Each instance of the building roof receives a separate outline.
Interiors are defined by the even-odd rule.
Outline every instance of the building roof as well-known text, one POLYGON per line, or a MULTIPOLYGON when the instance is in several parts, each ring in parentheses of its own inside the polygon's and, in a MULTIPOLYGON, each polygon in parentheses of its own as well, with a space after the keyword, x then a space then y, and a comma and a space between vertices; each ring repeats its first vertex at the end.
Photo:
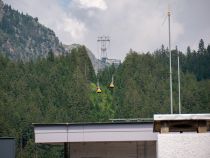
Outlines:
POLYGON ((153 141, 157 139, 157 134, 153 133, 153 121, 142 121, 140 122, 120 122, 90 123, 62 123, 46 124, 34 123, 35 142, 38 143, 51 143, 76 142, 103 142, 134 141, 153 141))
POLYGON ((118 119, 110 119, 110 122, 80 122, 68 123, 70 122, 62 123, 32 123, 33 126, 56 126, 73 125, 81 126, 86 125, 103 125, 120 124, 146 124, 150 123, 149 124, 153 123, 153 118, 137 118, 125 119, 122 118, 118 119))
POLYGON ((154 115, 154 132, 166 133, 171 132, 195 132, 202 133, 210 131, 210 114, 165 114, 163 115, 154 115))
POLYGON ((154 121, 161 121, 165 120, 169 121, 170 119, 170 121, 175 120, 173 121, 178 120, 210 120, 210 114, 157 114, 159 115, 154 115, 154 121))

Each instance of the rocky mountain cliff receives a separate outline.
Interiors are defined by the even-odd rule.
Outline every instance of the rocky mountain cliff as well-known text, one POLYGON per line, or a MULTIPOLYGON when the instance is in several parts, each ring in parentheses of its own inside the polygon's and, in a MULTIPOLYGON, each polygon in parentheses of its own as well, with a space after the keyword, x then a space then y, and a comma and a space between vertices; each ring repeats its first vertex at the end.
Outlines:
POLYGON ((0 52, 4 54, 11 59, 16 60, 21 60, 25 61, 34 60, 40 57, 46 57, 51 50, 55 55, 57 55, 65 53, 64 47, 59 41, 54 32, 48 28, 42 25, 38 22, 38 18, 34 18, 28 15, 25 15, 13 9, 9 6, 5 4, 0 0, 0 52))
MULTIPOLYGON (((38 18, 34 18, 29 15, 24 15, 24 14, 12 9, 11 7, 5 4, 0 0, 0 53, 4 55, 13 60, 21 60, 26 62, 31 60, 35 60, 39 58, 42 58, 47 56, 49 52, 53 52, 55 55, 59 55, 63 54, 70 53, 73 48, 77 48, 82 45, 77 44, 67 45, 63 45, 56 36, 54 32, 48 28, 44 26, 38 22, 38 18)), ((95 71, 96 72, 106 67, 105 63, 95 57, 93 53, 86 47, 87 52, 92 64, 95 71)))
POLYGON ((3 2, 0 0, 0 22, 1 22, 3 15, 3 2))

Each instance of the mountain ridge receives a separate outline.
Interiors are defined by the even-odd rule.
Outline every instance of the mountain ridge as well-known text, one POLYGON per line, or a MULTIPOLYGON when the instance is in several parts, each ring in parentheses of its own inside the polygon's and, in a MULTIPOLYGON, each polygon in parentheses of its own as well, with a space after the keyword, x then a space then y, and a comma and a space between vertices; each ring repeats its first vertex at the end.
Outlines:
POLYGON ((65 53, 64 47, 55 34, 52 30, 46 27, 38 22, 38 18, 34 18, 27 14, 25 15, 13 9, 9 5, 5 4, 0 0, 0 42, 1 48, 0 46, 0 51, 9 58, 13 60, 21 60, 25 61, 34 60, 41 57, 46 57, 51 50, 55 55, 60 55, 65 53))
MULTIPOLYGON (((28 14, 24 15, 24 14, 11 8, 11 6, 4 4, 2 0, 0 0, 0 45, 1 45, 0 49, 0 53, 6 56, 10 59, 17 61, 20 60, 26 62, 31 60, 35 60, 39 58, 46 58, 51 51, 55 56, 65 55, 71 52, 73 48, 77 48, 81 46, 80 44, 74 44, 66 45, 61 43, 56 35, 53 30, 50 29, 39 23, 38 18, 34 18, 28 14)), ((107 66, 101 60, 97 59, 93 53, 86 47, 87 53, 90 59, 94 69, 95 73, 103 69, 107 66)))

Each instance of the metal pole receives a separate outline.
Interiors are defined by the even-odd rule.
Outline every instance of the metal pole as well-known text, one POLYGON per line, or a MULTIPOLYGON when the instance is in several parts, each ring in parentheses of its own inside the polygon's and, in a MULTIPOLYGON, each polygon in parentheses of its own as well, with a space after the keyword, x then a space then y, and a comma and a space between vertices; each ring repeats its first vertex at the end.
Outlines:
POLYGON ((180 89, 180 68, 179 57, 179 53, 176 45, 176 49, 178 56, 178 82, 179 96, 179 114, 181 114, 181 102, 180 89))
POLYGON ((64 158, 69 158, 70 157, 69 152, 69 143, 68 142, 64 142, 64 158))
POLYGON ((70 124, 66 123, 67 133, 67 139, 65 143, 64 141, 64 158, 70 158, 70 143, 68 141, 68 131, 69 125, 70 124))
POLYGON ((23 145, 22 138, 23 140, 22 131, 21 129, 21 140, 20 144, 21 142, 20 153, 21 156, 20 157, 22 158, 22 151, 23 145))
POLYGON ((170 100, 171 114, 173 114, 173 101, 172 86, 172 74, 171 59, 171 38, 170 23, 170 16, 171 14, 169 10, 168 13, 168 17, 169 31, 169 48, 170 62, 170 100))

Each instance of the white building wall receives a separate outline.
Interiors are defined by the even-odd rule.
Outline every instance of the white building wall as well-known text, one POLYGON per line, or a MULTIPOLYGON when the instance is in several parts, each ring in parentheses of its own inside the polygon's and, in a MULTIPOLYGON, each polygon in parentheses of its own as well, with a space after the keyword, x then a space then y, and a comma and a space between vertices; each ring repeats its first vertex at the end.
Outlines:
POLYGON ((210 133, 168 133, 166 134, 158 134, 157 148, 157 152, 158 158, 210 158, 210 133))
POLYGON ((82 143, 71 143, 70 148, 70 157, 73 158, 156 158, 156 142, 154 141, 150 141, 146 142, 102 142, 82 143))

